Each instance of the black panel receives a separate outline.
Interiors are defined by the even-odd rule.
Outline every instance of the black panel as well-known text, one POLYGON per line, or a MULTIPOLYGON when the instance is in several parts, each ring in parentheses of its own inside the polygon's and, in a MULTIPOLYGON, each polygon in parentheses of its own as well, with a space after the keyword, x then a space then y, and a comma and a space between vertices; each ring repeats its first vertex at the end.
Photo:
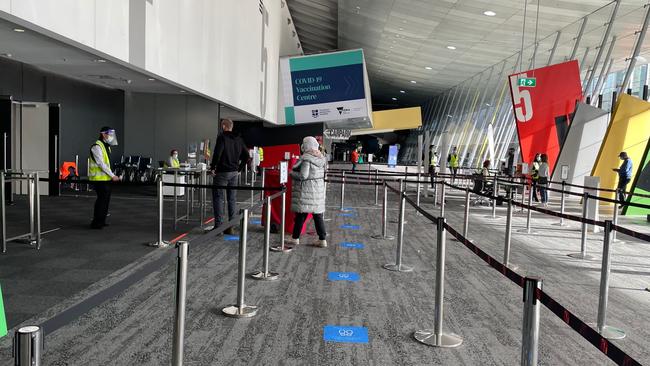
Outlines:
POLYGON ((49 153, 48 151, 49 161, 48 167, 49 171, 49 196, 60 196, 60 185, 58 182, 60 162, 60 121, 61 109, 59 104, 53 103, 49 103, 49 153))
MULTIPOLYGON (((11 132, 12 110, 11 96, 0 96, 0 169, 11 169, 11 132)), ((5 183, 5 200, 11 200, 11 183, 5 183)))
POLYGON ((239 122, 235 123, 234 132, 240 134, 248 146, 271 146, 291 144, 298 144, 302 143, 302 139, 307 136, 321 136, 323 133, 323 123, 318 123, 299 125, 295 125, 284 127, 264 127, 263 122, 239 122))

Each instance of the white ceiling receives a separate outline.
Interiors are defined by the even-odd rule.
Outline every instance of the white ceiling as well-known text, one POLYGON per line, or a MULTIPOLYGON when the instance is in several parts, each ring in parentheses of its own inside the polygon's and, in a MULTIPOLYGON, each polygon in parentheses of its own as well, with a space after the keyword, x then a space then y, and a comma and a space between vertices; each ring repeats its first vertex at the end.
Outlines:
MULTIPOLYGON (((43 70, 108 88, 117 89, 134 92, 188 95, 196 94, 189 90, 183 90, 177 85, 152 74, 126 67, 126 63, 108 59, 35 32, 28 30, 20 34, 13 29, 22 27, 5 20, 0 19, 0 56, 9 59, 29 64, 43 70)), ((255 118, 227 106, 222 106, 221 117, 236 120, 254 120, 255 118)))
MULTIPOLYGON (((516 60, 515 54, 521 49, 524 1, 518 0, 338 0, 338 49, 364 48, 375 104, 402 105, 419 104, 424 100, 446 90, 508 58, 512 65, 516 60), (497 15, 490 18, 482 13, 490 9, 497 15), (456 50, 449 50, 446 46, 455 46, 456 50), (397 102, 390 100, 394 97, 398 98, 397 102)), ((546 65, 557 31, 563 29, 554 62, 561 62, 570 55, 583 16, 591 13, 577 59, 581 60, 586 46, 592 47, 586 65, 593 62, 612 9, 610 0, 540 0, 538 31, 540 44, 535 63, 536 67, 546 65)), ((613 32, 619 37, 613 56, 616 60, 614 69, 624 67, 635 41, 634 32, 640 28, 644 13, 643 6, 649 0, 622 0, 613 32)), ((524 69, 529 67, 535 31, 537 0, 528 0, 524 69)), ((299 14, 293 17, 298 22, 299 14)))
POLYGON ((304 51, 306 53, 312 53, 327 50, 337 49, 338 43, 338 0, 287 0, 290 11, 304 51))

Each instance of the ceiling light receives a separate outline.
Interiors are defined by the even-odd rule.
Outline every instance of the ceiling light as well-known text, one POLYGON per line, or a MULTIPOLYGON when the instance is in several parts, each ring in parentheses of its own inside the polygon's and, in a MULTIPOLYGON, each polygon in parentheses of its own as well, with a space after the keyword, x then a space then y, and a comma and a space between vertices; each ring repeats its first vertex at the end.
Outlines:
POLYGON ((426 66, 425 69, 428 70, 432 70, 432 67, 426 66))
POLYGON ((488 10, 488 11, 483 12, 484 15, 492 17, 496 15, 497 14, 493 11, 488 10))
POLYGON ((356 6, 356 9, 359 10, 361 9, 360 6, 356 6))
POLYGON ((0 54, 0 56, 11 58, 13 55, 10 53, 4 53, 0 54))
POLYGON ((492 105, 489 103, 485 103, 486 106, 490 107, 492 105))
POLYGON ((394 101, 397 101, 397 98, 395 97, 390 98, 394 101))
POLYGON ((157 79, 153 78, 148 78, 149 81, 154 81, 157 79))
POLYGON ((403 90, 398 91, 403 94, 405 93, 407 93, 403 90))
POLYGON ((446 47, 447 49, 452 50, 456 50, 456 48, 457 47, 453 46, 450 45, 446 47))
POLYGON ((180 93, 186 93, 186 91, 184 90, 180 90, 180 93))
POLYGON ((400 29, 398 30, 403 31, 403 28, 401 27, 398 28, 400 29))
POLYGON ((100 63, 104 63, 107 61, 103 59, 97 59, 95 60, 93 61, 95 62, 100 63))
POLYGON ((452 118, 453 116, 450 114, 447 115, 448 118, 452 118))
POLYGON ((14 28, 13 30, 14 32, 23 33, 25 32, 25 30, 20 28, 14 28))
POLYGON ((416 84, 417 82, 415 80, 411 80, 410 83, 416 84))

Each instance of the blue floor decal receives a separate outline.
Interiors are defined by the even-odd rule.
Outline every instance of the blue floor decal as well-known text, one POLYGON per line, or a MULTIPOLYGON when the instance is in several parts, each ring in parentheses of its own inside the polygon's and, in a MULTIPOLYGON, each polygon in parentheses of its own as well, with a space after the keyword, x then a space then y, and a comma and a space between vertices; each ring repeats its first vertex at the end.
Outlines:
POLYGON ((354 213, 339 213, 338 216, 345 217, 354 217, 357 215, 354 213))
POLYGON ((361 226, 357 225, 343 224, 345 225, 341 225, 340 228, 344 229, 359 230, 361 226))
POLYGON ((261 225, 261 219, 251 219, 250 222, 250 224, 259 225, 261 225))
POLYGON ((363 247, 365 246, 361 243, 347 242, 344 242, 340 243, 340 246, 344 248, 361 249, 365 248, 363 247))
POLYGON ((225 235, 224 238, 227 241, 239 241, 239 236, 235 235, 225 235))
POLYGON ((360 276, 358 273, 352 272, 329 272, 328 275, 328 280, 333 281, 346 281, 357 282, 360 280, 360 276))
POLYGON ((340 326, 326 325, 323 330, 323 337, 324 341, 334 342, 355 343, 368 343, 368 330, 366 327, 346 326, 340 326))

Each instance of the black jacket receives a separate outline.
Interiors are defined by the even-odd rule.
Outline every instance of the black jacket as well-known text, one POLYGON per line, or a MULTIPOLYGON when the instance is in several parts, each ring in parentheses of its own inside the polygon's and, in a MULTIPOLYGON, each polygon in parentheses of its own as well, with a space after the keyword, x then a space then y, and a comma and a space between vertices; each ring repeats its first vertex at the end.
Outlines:
POLYGON ((211 169, 217 172, 228 172, 241 171, 249 160, 250 156, 247 148, 242 138, 229 131, 224 131, 217 139, 211 165, 211 169))

